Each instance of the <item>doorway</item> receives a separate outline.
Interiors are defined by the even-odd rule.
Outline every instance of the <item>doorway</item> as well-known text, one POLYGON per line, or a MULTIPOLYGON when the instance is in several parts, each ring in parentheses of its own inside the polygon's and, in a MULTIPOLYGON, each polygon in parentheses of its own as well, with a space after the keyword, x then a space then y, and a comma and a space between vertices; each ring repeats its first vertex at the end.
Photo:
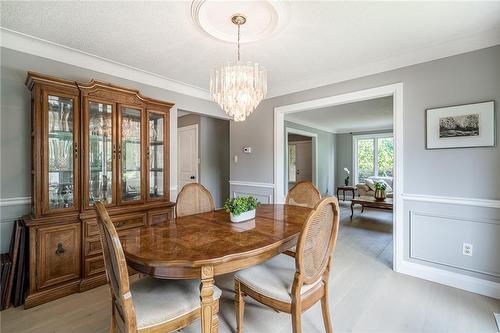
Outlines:
POLYGON ((310 181, 317 185, 317 134, 288 127, 286 129, 286 141, 287 149, 285 153, 285 159, 287 167, 285 179, 286 179, 285 186, 287 190, 294 186, 297 182, 304 181, 310 181))
POLYGON ((404 261, 404 235, 403 224, 404 222, 402 198, 403 183, 403 112, 403 83, 394 84, 347 93, 303 102, 289 105, 279 106, 274 109, 274 177, 275 185, 274 194, 276 203, 283 203, 287 191, 286 185, 288 180, 285 176, 287 169, 283 163, 287 160, 280 158, 288 149, 287 136, 282 136, 285 129, 285 114, 309 111, 316 109, 339 105, 378 98, 392 96, 393 100, 394 147, 394 179, 393 198, 394 202, 393 227, 393 252, 392 268, 396 271, 401 271, 404 261))

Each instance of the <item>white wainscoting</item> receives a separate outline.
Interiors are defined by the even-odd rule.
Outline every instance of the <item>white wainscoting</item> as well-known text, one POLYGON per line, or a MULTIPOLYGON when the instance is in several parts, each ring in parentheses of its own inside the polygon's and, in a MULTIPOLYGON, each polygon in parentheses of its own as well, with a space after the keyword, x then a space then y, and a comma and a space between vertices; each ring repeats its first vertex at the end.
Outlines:
POLYGON ((270 183, 251 182, 245 181, 235 181, 231 180, 229 181, 230 185, 239 186, 260 187, 263 188, 274 188, 274 184, 270 183))
POLYGON ((14 198, 10 198, 0 199, 0 207, 18 206, 23 205, 30 205, 31 203, 31 197, 16 197, 14 198))
POLYGON ((242 196, 250 196, 250 195, 256 198, 257 198, 258 201, 263 204, 272 204, 273 202, 273 200, 272 195, 266 195, 249 192, 245 191, 246 192, 239 192, 233 191, 233 198, 239 197, 242 196))
POLYGON ((405 222, 405 248, 407 256, 398 268, 399 272, 427 280, 495 298, 500 299, 500 287, 498 267, 493 261, 498 258, 497 247, 497 240, 489 239, 499 233, 500 227, 500 200, 456 197, 415 194, 403 194, 405 222), (473 257, 461 258, 461 244, 469 239, 475 243, 473 257), (433 229, 443 234, 442 241, 433 235, 427 236, 433 229), (423 245, 443 253, 433 252, 426 248, 422 249, 423 245), (415 230, 419 232, 415 240, 415 230), (416 228, 428 229, 428 232, 416 228), (484 260, 490 260, 485 265, 484 260))

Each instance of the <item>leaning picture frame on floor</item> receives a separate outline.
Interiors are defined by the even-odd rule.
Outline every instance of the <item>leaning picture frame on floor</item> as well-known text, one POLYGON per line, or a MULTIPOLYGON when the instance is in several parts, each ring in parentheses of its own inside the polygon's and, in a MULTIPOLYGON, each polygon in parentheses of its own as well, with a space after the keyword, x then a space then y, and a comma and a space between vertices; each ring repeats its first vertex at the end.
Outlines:
POLYGON ((496 126, 495 101, 482 102, 426 109, 426 149, 430 150, 435 149, 494 147, 496 144, 496 126))

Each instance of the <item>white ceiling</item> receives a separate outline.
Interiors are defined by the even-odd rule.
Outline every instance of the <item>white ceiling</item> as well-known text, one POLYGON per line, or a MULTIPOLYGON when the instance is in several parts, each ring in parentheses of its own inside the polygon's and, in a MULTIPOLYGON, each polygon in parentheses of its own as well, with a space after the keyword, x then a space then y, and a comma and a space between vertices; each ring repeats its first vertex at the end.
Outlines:
POLYGON ((341 133, 358 132, 374 130, 384 130, 393 128, 393 97, 386 97, 357 102, 318 109, 307 111, 288 114, 285 115, 285 120, 334 133, 341 133))
MULTIPOLYGON (((500 2, 343 2, 290 1, 286 25, 264 40, 242 45, 242 58, 262 63, 269 71, 269 97, 301 90, 490 46, 500 44, 500 2)), ((211 67, 235 59, 235 45, 214 39, 196 26, 191 17, 191 1, 169 2, 65 2, 19 2, 1 1, 2 46, 22 50, 29 44, 25 39, 33 36, 59 45, 35 45, 28 51, 47 57, 55 57, 67 47, 87 53, 60 59, 77 65, 91 67, 92 59, 102 62, 103 58, 114 62, 111 66, 122 66, 131 80, 142 72, 148 75, 150 83, 180 91, 185 86, 188 92, 199 91, 198 97, 207 97, 209 71, 211 67), (24 34, 12 36, 12 31, 24 34), (157 83, 162 80, 170 84, 157 83)))

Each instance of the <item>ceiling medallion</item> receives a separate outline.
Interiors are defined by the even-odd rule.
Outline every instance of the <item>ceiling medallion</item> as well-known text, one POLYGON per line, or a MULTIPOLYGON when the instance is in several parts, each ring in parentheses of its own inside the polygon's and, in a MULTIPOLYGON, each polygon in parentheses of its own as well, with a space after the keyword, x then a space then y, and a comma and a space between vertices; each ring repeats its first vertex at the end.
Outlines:
POLYGON ((228 63, 217 67, 211 70, 210 75, 210 93, 213 100, 222 108, 225 113, 236 121, 243 121, 252 113, 267 94, 267 72, 263 66, 249 61, 245 62, 240 60, 240 28, 247 22, 247 18, 242 14, 237 13, 232 15, 230 21, 237 26, 237 61, 228 63))

